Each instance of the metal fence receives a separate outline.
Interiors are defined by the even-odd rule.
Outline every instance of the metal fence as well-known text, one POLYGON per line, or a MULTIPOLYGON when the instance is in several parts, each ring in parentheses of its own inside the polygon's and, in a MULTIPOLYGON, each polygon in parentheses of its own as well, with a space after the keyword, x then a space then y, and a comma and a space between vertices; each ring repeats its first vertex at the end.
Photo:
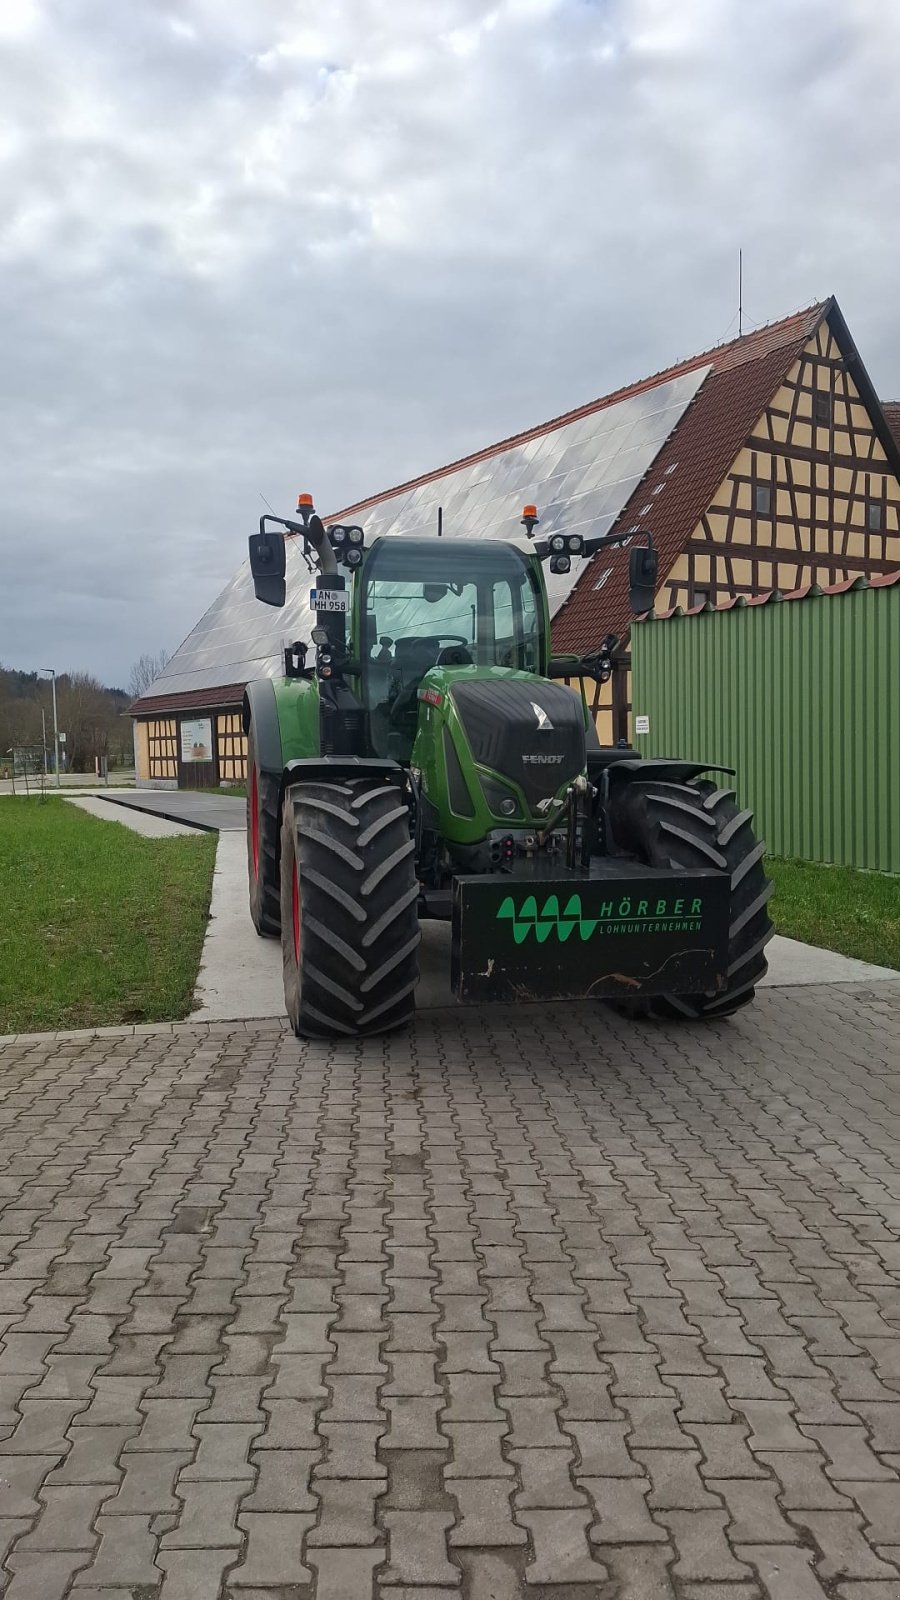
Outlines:
POLYGON ((900 572, 868 584, 864 578, 851 585, 690 614, 674 613, 637 624, 632 629, 634 744, 643 754, 693 756, 734 767, 740 801, 754 809, 757 826, 772 854, 900 873, 900 572), (648 717, 649 733, 636 731, 648 717))

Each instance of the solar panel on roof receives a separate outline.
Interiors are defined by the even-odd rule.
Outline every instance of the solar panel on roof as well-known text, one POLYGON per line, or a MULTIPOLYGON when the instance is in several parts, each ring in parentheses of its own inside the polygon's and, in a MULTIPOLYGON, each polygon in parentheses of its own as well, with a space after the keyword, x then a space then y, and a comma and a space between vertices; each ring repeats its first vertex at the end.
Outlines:
MULTIPOLYGON (((530 501, 538 504, 541 534, 562 530, 602 533, 610 529, 711 370, 706 365, 548 431, 527 442, 496 451, 492 457, 447 471, 429 482, 383 498, 354 519, 363 523, 368 541, 383 534, 423 535, 436 530, 438 505, 444 507, 444 534, 466 538, 519 536, 520 506, 530 501)), ((248 563, 244 563, 174 655, 153 688, 156 694, 177 694, 281 673, 284 645, 309 637, 313 619, 308 604, 311 578, 296 541, 287 540, 287 606, 271 613, 255 599, 248 563)), ((551 616, 556 613, 569 597, 588 563, 576 557, 569 574, 551 575, 545 567, 551 616)))

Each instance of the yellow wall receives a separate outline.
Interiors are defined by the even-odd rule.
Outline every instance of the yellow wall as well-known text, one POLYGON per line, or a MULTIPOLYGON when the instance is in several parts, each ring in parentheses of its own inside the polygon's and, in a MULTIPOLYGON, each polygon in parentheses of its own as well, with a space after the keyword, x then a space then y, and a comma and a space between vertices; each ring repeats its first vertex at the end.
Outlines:
POLYGON ((149 736, 147 723, 143 721, 135 721, 136 737, 135 745, 136 761, 136 778, 145 780, 149 778, 149 736))
POLYGON ((777 588, 787 592, 814 582, 826 586, 860 575, 900 568, 900 486, 826 321, 808 343, 732 465, 686 547, 658 588, 656 609, 697 604, 708 597, 714 605, 735 594, 765 593, 777 588), (755 486, 768 486, 772 511, 766 515, 756 507, 755 486), (819 393, 828 397, 829 421, 817 422, 814 410, 819 393), (872 531, 868 523, 870 504, 879 507, 881 527, 872 531))
POLYGON ((145 725, 148 742, 148 768, 150 778, 154 780, 163 779, 167 780, 178 779, 178 723, 175 717, 170 718, 150 718, 145 725))
POLYGON ((239 783, 247 780, 247 737, 243 729, 241 711, 227 711, 216 715, 216 745, 218 761, 218 777, 220 782, 239 783))
POLYGON ((612 680, 599 686, 592 680, 576 680, 563 680, 586 703, 589 712, 593 713, 596 728, 601 745, 611 745, 613 741, 612 680))

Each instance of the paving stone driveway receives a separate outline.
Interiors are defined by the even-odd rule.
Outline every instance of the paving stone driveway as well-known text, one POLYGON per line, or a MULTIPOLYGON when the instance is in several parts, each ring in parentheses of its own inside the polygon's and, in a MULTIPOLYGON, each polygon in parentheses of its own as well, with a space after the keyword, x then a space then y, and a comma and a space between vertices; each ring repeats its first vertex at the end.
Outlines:
POLYGON ((0 1541, 6 1600, 368 1599, 607 1600, 896 1599, 900 1582, 900 985, 872 990, 769 990, 742 1020, 709 1028, 633 1027, 589 1008, 423 1017, 414 1033, 356 1047, 299 1046, 273 1023, 58 1039, 0 1046, 0 1541))

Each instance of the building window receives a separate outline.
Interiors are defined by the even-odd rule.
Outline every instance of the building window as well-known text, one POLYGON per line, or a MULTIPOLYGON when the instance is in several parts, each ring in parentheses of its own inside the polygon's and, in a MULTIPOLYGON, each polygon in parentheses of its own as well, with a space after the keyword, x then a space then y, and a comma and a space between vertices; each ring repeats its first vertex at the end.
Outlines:
POLYGON ((693 606, 701 606, 708 603, 711 597, 709 589, 701 588, 695 588, 693 592, 693 606))
POLYGON ((870 531, 880 531, 882 528, 882 508, 880 502, 870 501, 867 504, 867 529, 870 531))
POLYGON ((246 781, 247 771, 247 739, 243 729, 241 712, 232 712, 217 715, 216 724, 219 776, 220 782, 239 783, 246 781))
POLYGON ((148 721, 149 775, 150 779, 177 779, 178 774, 177 759, 177 731, 175 719, 162 719, 148 721))
POLYGON ((814 398, 814 418, 817 426, 830 426, 832 418, 832 398, 830 392, 816 391, 814 398))
POLYGON ((754 509, 758 515, 767 516, 771 515, 771 486, 767 484, 756 484, 754 490, 754 509))

